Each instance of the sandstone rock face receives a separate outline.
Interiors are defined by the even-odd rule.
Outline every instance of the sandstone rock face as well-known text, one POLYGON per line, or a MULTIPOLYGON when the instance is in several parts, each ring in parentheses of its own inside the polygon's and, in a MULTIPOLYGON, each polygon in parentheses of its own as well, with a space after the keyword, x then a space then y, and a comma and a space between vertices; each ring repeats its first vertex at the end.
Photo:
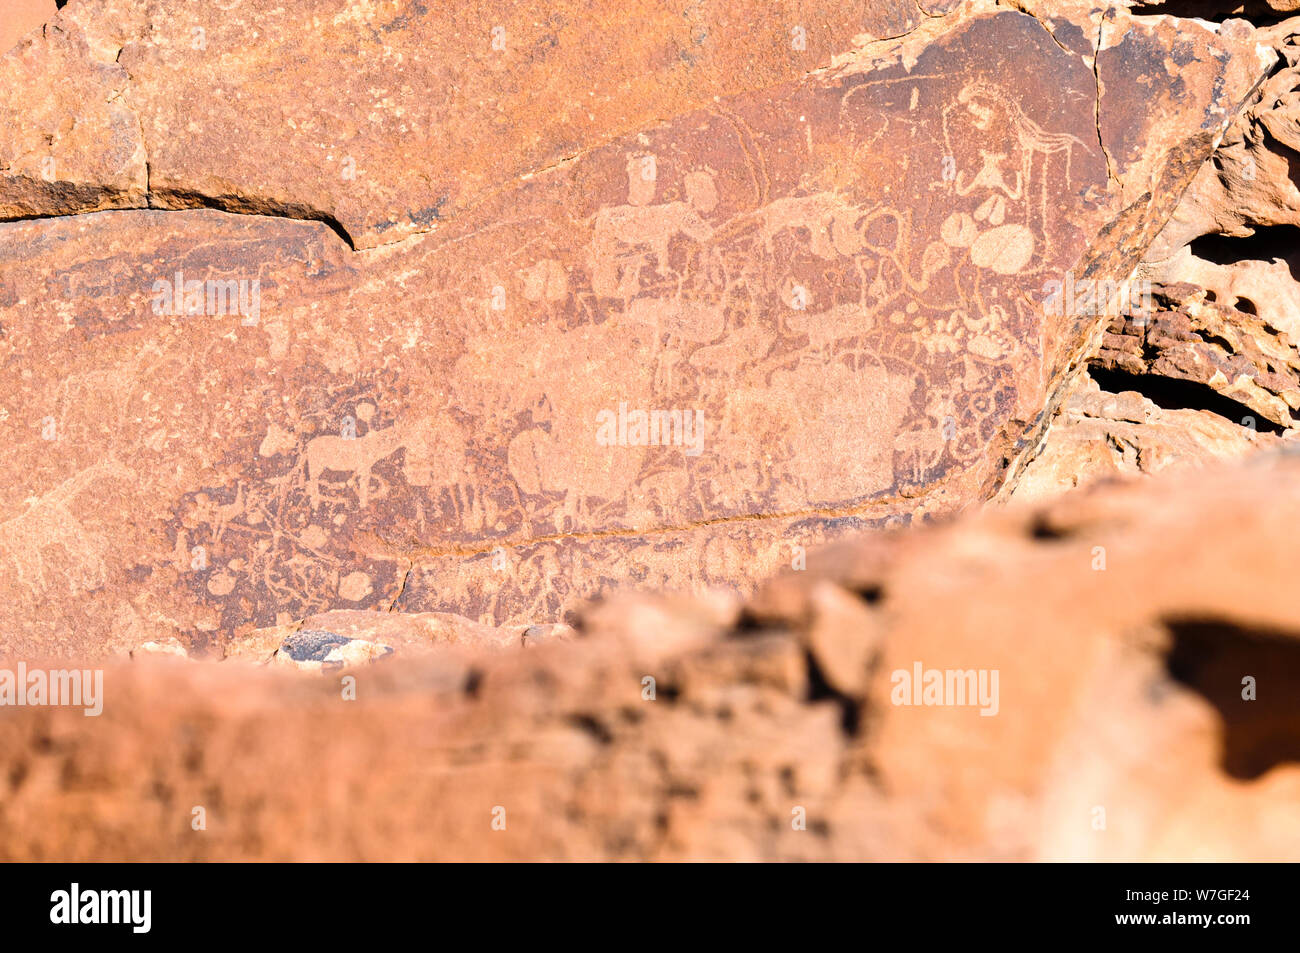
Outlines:
POLYGON ((1278 53, 1279 66, 1261 86, 1255 100, 1231 122, 1212 160, 1198 172, 1171 218, 1145 255, 1142 276, 1168 284, 1186 282, 1207 289, 1210 300, 1231 307, 1241 304, 1295 341, 1300 332, 1296 319, 1296 283, 1289 267, 1294 255, 1292 229, 1300 225, 1300 196, 1291 173, 1300 141, 1300 36, 1291 20, 1258 33, 1278 53))
POLYGON ((148 159, 137 116, 122 97, 130 77, 99 40, 71 29, 63 13, 51 20, 42 31, 28 36, 0 60, 0 115, 4 116, 0 134, 0 219, 69 214, 111 208, 144 207, 148 201, 148 159))
POLYGON ((1300 56, 1294 22, 1284 22, 1259 33, 1278 52, 1279 66, 1261 87, 1257 98, 1233 120, 1210 162, 1203 166, 1137 271, 1143 304, 1112 315, 1098 348, 1089 359, 1095 381, 1086 377, 1070 392, 1042 450, 1015 484, 1004 487, 1003 495, 1036 498, 1107 476, 1154 473, 1171 466, 1200 465, 1218 459, 1233 459, 1294 435, 1294 414, 1300 386, 1300 283, 1295 276, 1299 198, 1292 180, 1297 132, 1296 97, 1300 92, 1300 56))
POLYGON ((505 58, 493 59, 488 21, 315 4, 308 9, 71 3, 48 29, 3 60, 13 110, 34 82, 63 89, 44 113, 12 123, 0 192, 10 217, 68 216, 0 225, 0 391, 13 475, 0 489, 0 635, 5 653, 100 653, 179 636, 194 651, 218 655, 251 632, 333 609, 452 612, 491 626, 555 622, 588 598, 623 586, 742 589, 813 544, 864 527, 903 523, 989 498, 1036 446, 1073 373, 1104 329, 1097 318, 1043 305, 1045 288, 1067 275, 1126 280, 1236 109, 1273 63, 1244 21, 1208 24, 1067 5, 1037 16, 980 3, 926 12, 825 6, 812 50, 784 50, 785 17, 754 14, 752 49, 725 42, 734 7, 717 3, 661 35, 622 28, 598 80, 590 79, 593 20, 510 7, 505 58), (274 115, 275 147, 248 151, 229 135, 274 115), (417 54, 454 27, 476 39, 438 57, 417 54), (289 83, 318 92, 328 81, 338 95, 280 96, 289 83), (349 155, 367 175, 347 180, 335 168, 349 155), (561 85, 537 95, 534 67, 561 85), (42 154, 54 155, 55 180, 38 175, 42 154))
POLYGON ((1153 0, 1125 10, 1086 0, 743 0, 450 4, 400 0, 73 0, 0 38, 0 663, 100 668, 107 688, 96 718, 73 706, 0 705, 0 860, 1296 860, 1300 766, 1300 616, 1291 593, 1300 511, 1300 192, 1300 22, 1283 19, 1300 0, 1153 0))
POLYGON ((0 802, 0 855, 7 859, 703 859, 1296 860, 1300 855, 1293 815, 1300 788, 1300 619, 1289 581, 1299 555, 1300 466, 1294 456, 1264 453, 1237 467, 1098 489, 1036 507, 991 509, 948 526, 882 534, 810 555, 807 570, 776 579, 744 607, 687 598, 624 597, 590 611, 575 642, 465 658, 434 653, 407 666, 388 661, 354 670, 356 701, 347 701, 336 675, 309 678, 227 662, 137 661, 106 671, 104 713, 98 720, 67 709, 10 709, 0 720, 0 755, 6 787, 0 802), (902 690, 917 668, 945 673, 943 696, 902 690), (962 673, 973 694, 948 696, 947 672, 962 673), (207 830, 189 827, 194 805, 207 806, 207 830))
POLYGON ((464 10, 447 4, 311 0, 288 6, 253 0, 162 2, 158 0, 91 0, 69 4, 42 37, 0 66, 14 99, 0 105, 12 141, 0 144, 0 159, 20 158, 0 180, 0 214, 67 214, 107 207, 223 208, 330 222, 360 248, 430 230, 485 195, 512 185, 518 176, 562 163, 622 133, 712 102, 715 96, 793 79, 862 43, 905 34, 925 18, 909 0, 798 3, 763 0, 708 0, 685 9, 664 0, 601 4, 594 16, 586 4, 507 0, 464 10), (33 122, 21 93, 38 67, 65 82, 105 85, 111 96, 66 96, 33 122), (87 122, 87 110, 132 117, 119 141, 74 128, 87 122), (122 151, 145 150, 148 166, 121 166, 122 151), (30 194, 47 182, 39 163, 48 157, 56 164, 52 187, 30 194), (121 177, 130 171, 130 199, 121 194, 121 177))
MULTIPOLYGON (((1293 415, 1300 406, 1300 359, 1291 336, 1277 330, 1273 324, 1250 313, 1207 303, 1205 290, 1189 285, 1162 287, 1156 296, 1161 309, 1134 317, 1130 315, 1111 324, 1092 363, 1103 369, 1137 376, 1148 375, 1200 385, 1236 402, 1280 428, 1291 428, 1295 422, 1293 415)), ((1255 417, 1248 415, 1237 422, 1247 426, 1255 425, 1255 417)))
MULTIPOLYGON (((1296 100, 1300 83, 1300 50, 1289 30, 1274 39, 1283 67, 1262 84, 1258 100, 1245 109, 1229 126, 1212 160, 1199 171, 1167 225, 1147 253, 1147 261, 1160 262, 1169 259, 1196 238, 1210 234, 1249 237, 1258 226, 1300 225, 1300 193, 1291 178, 1289 158, 1297 147, 1296 100)), ((1176 281, 1179 275, 1165 272, 1162 276, 1176 281)))
POLYGON ((1107 477, 1156 473, 1168 468, 1236 459, 1297 436, 1293 414, 1300 397, 1300 357, 1291 334, 1278 328, 1284 322, 1216 303, 1214 291, 1183 282, 1152 287, 1148 307, 1113 317, 1089 363, 1091 372, 1071 391, 1042 448, 1015 484, 1003 488, 1004 497, 1038 498, 1107 477))

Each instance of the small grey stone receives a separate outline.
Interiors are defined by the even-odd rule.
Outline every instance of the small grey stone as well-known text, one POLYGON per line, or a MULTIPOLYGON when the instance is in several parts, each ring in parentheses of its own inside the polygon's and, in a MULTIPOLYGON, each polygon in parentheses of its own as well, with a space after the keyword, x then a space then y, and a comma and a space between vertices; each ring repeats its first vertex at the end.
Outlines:
POLYGON ((302 630, 288 637, 281 646, 280 651, 287 653, 292 660, 300 662, 312 661, 324 662, 330 651, 353 640, 333 632, 322 630, 302 630))

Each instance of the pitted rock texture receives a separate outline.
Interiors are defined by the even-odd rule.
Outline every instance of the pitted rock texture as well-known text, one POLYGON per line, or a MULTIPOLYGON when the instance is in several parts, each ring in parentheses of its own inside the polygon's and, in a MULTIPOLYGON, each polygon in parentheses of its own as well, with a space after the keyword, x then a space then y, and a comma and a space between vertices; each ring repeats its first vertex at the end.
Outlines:
MULTIPOLYGON (((1259 32, 1260 41, 1269 44, 1279 56, 1279 67, 1261 86, 1257 99, 1239 113, 1226 130, 1212 160, 1200 169, 1166 226, 1145 257, 1151 263, 1166 262, 1200 236, 1213 235, 1247 239, 1259 229, 1275 226, 1300 226, 1300 194, 1291 172, 1300 154, 1300 47, 1295 20, 1259 32)), ((1171 270, 1155 270, 1154 277, 1171 281, 1195 279, 1178 271, 1176 263, 1171 270)))
POLYGON ((1294 428, 1300 407, 1300 356, 1293 337, 1256 315, 1207 301, 1205 290, 1188 284, 1158 287, 1153 297, 1159 309, 1122 317, 1110 324, 1092 364, 1102 370, 1197 384, 1240 404, 1245 412, 1236 422, 1252 428, 1259 419, 1283 429, 1294 428))
POLYGON ((1025 469, 1019 481, 1003 495, 1016 500, 1041 500, 1102 480, 1158 474, 1166 470, 1211 465, 1217 462, 1239 460, 1293 438, 1294 434, 1282 435, 1242 424, 1240 419, 1261 419, 1225 400, 1217 410, 1203 409, 1206 395, 1154 388, 1159 404, 1134 387, 1151 387, 1157 379, 1099 375, 1116 391, 1104 390, 1089 373, 1080 380, 1053 421, 1043 447, 1025 469))
POLYGON ((1291 176, 1297 159, 1295 99, 1300 87, 1295 21, 1288 20, 1258 32, 1261 41, 1276 49, 1279 63, 1251 103, 1234 118, 1210 162, 1203 166, 1137 270, 1134 290, 1142 304, 1108 313, 1106 332, 1088 361, 1091 372, 1072 387, 1040 451, 1015 484, 1004 488, 1003 495, 1034 499, 1118 474, 1150 474, 1169 468, 1235 459, 1294 436, 1295 413, 1300 391, 1300 284, 1296 277, 1300 197, 1291 176))
POLYGON ((584 614, 577 640, 523 652, 433 653, 409 665, 379 664, 353 670, 355 701, 338 677, 307 678, 238 664, 148 660, 108 667, 100 718, 63 708, 0 710, 0 856, 7 860, 935 860, 1296 860, 1300 854, 1293 809, 1300 794, 1300 616, 1290 582, 1300 553, 1300 457, 1266 452, 1237 467, 1104 487, 1035 507, 989 508, 951 524, 871 537, 809 555, 807 569, 775 579, 745 605, 685 597, 621 596, 584 614), (925 672, 998 673, 996 693, 937 706, 899 688, 919 664, 925 672), (207 829, 197 834, 189 825, 193 804, 207 806, 207 829))
MULTIPOLYGON (((173 148, 209 170, 222 168, 203 131, 211 95, 238 116, 245 107, 201 64, 229 47, 236 20, 219 13, 194 60, 173 58, 195 7, 72 2, 43 36, 3 62, 47 83, 63 72, 88 85, 89 121, 123 131, 67 145, 81 181, 113 180, 93 204, 214 204, 242 212, 122 210, 0 225, 0 388, 12 476, 0 488, 0 651, 98 654, 178 635, 195 651, 222 654, 233 639, 335 608, 454 612, 493 626, 560 620, 587 599, 618 587, 742 589, 813 544, 865 527, 908 522, 987 499, 1022 462, 1104 327, 1087 314, 1042 312, 1043 286, 1070 272, 1110 281, 1127 278, 1228 121, 1274 61, 1243 21, 1209 24, 1076 6, 1045 19, 982 3, 966 5, 876 44, 836 39, 837 65, 788 79, 790 59, 755 78, 775 85, 696 100, 664 99, 672 113, 633 132, 576 119, 584 147, 568 161, 550 162, 573 144, 552 125, 536 146, 493 155, 493 183, 469 173, 438 229, 385 247, 354 251, 373 223, 412 223, 363 188, 356 218, 321 206, 280 183, 274 170, 313 166, 289 137, 252 176, 269 193, 227 192, 166 159, 173 148), (146 105, 165 74, 167 109, 189 110, 193 141, 146 105), (201 81, 210 98, 182 93, 201 81)), ((33 149, 6 180, 38 206, 57 184, 32 179, 33 149)), ((274 47, 289 35, 247 3, 231 15, 274 47)), ((428 11, 391 24, 394 49, 431 30, 428 11)), ((53 116, 17 126, 16 141, 43 141, 53 116)), ((456 135, 430 160, 456 167, 464 142, 456 135)), ((324 26, 328 38, 370 30, 345 18, 324 26)), ((385 184, 413 203, 418 192, 397 172, 385 184)), ((413 174, 438 192, 445 176, 417 163, 413 174)), ((464 67, 466 82, 487 82, 482 66, 464 67)))
POLYGON ((342 636, 336 633, 324 630, 302 629, 287 638, 280 646, 272 657, 272 663, 309 671, 330 672, 363 665, 393 655, 393 647, 386 644, 342 636))
POLYGON ((353 641, 335 633, 319 630, 303 630, 286 639, 278 651, 282 652, 294 661, 324 661, 332 650, 353 641))

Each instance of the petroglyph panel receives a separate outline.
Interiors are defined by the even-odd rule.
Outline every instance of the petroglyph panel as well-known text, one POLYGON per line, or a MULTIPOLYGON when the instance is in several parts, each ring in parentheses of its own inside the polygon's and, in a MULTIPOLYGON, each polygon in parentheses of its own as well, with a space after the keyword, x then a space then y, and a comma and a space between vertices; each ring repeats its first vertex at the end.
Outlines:
MULTIPOLYGON (((496 623, 554 621, 582 600, 620 586, 745 588, 818 541, 866 527, 904 523, 987 498, 1042 425, 1043 410, 1089 329, 1038 307, 1047 283, 1083 266, 1122 279, 1129 251, 1167 210, 1210 147, 1202 128, 1229 114, 1247 88, 1213 32, 1196 25, 1196 58, 1171 74, 1163 62, 1129 78, 1133 87, 1178 83, 1182 95, 1150 132, 1168 162, 1135 163, 1131 194, 1098 135, 1094 65, 1029 15, 1008 11, 955 22, 939 39, 909 40, 773 88, 724 97, 525 177, 429 235, 357 253, 324 225, 210 211, 127 211, 0 225, 0 417, 14 460, 0 489, 0 556, 16 569, 0 578, 0 626, 12 651, 70 629, 104 648, 179 631, 218 652, 231 635, 334 608, 451 611, 496 623), (16 553, 9 526, 40 526, 44 543, 16 553), (62 608, 42 616, 32 608, 54 598, 62 608)), ((1084 15, 1079 35, 1094 36, 1100 19, 1084 15)))
POLYGON ((594 5, 586 0, 498 0, 480 4, 395 0, 321 0, 158 3, 135 0, 82 0, 53 19, 50 29, 0 62, 0 218, 147 205, 180 209, 208 204, 335 220, 359 248, 379 245, 440 226, 483 194, 656 119, 711 102, 714 97, 795 79, 861 42, 903 35, 925 19, 912 0, 632 0, 594 5))

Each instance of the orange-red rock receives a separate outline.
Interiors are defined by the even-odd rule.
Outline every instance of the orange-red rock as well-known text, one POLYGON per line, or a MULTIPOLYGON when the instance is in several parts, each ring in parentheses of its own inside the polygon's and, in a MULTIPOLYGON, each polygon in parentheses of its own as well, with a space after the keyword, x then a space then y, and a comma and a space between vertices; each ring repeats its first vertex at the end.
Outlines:
MULTIPOLYGON (((656 78, 625 102, 634 132, 585 144, 563 163, 569 133, 525 115, 511 129, 551 130, 518 152, 464 126, 481 101, 446 121, 452 144, 410 168, 395 162, 327 216, 354 240, 411 222, 383 200, 384 188, 415 202, 417 180, 438 192, 463 148, 494 161, 465 177, 441 228, 394 245, 357 252, 325 225, 211 211, 120 211, 0 225, 0 380, 11 476, 0 489, 0 650, 97 654, 181 635, 199 653, 252 631, 334 608, 453 612, 491 625, 554 622, 588 598, 617 587, 745 587, 815 542, 858 528, 949 511, 990 496, 1037 442, 1067 378, 1103 327, 1093 315, 1041 312, 1044 285, 1068 273, 1124 280, 1241 100, 1272 62, 1240 20, 1217 26, 1073 6, 1044 19, 978 3, 927 21, 898 40, 837 45, 838 65, 766 87, 790 60, 699 101, 666 94, 656 78)), ((194 59, 177 58, 192 11, 81 3, 60 15, 68 62, 52 65, 40 43, 24 46, 4 64, 94 78, 96 110, 127 108, 141 131, 109 159, 75 138, 62 140, 77 161, 113 169, 128 204, 147 154, 150 202, 215 201, 224 190, 168 156, 183 155, 250 200, 216 202, 234 210, 308 216, 304 204, 336 194, 303 171, 320 165, 301 142, 319 130, 288 114, 294 134, 244 172, 205 143, 216 101, 235 119, 246 107, 205 64, 226 50, 235 76, 291 41, 276 13, 218 15, 194 59)), ((427 35, 429 17, 387 20, 392 51, 427 35)), ((339 14, 311 55, 370 28, 339 14)), ((396 157, 412 148, 391 129, 403 91, 374 134, 396 157)), ((333 58, 301 67, 353 89, 333 58)), ((324 108, 315 96, 283 103, 285 110, 324 108)), ((498 74, 465 66, 474 85, 498 74)), ((571 134, 597 136, 587 118, 571 134)))
POLYGON ((403 0, 360 3, 302 0, 289 6, 258 0, 163 2, 156 0, 83 0, 61 11, 48 30, 0 65, 0 216, 73 213, 107 207, 216 207, 330 221, 362 248, 432 229, 526 173, 537 172, 646 124, 712 103, 714 97, 794 79, 863 43, 904 34, 925 18, 912 0, 790 2, 711 0, 686 7, 662 0, 599 4, 506 0, 471 7, 403 0), (30 88, 38 81, 42 94, 64 83, 74 90, 47 99, 42 114, 32 117, 30 88), (138 147, 149 165, 122 163, 138 147))
POLYGON ((25 35, 41 26, 55 15, 57 9, 54 0, 6 0, 0 12, 0 54, 5 53, 25 35))
POLYGON ((1155 474, 1174 469, 1201 467, 1224 461, 1238 460, 1265 449, 1273 449, 1287 437, 1244 425, 1238 420, 1199 406, 1162 406, 1130 387, 1113 391, 1103 390, 1091 376, 1085 375, 1064 403, 1040 451, 1026 467, 1016 483, 1003 489, 1002 496, 1026 501, 1047 498, 1102 480, 1155 474))
MULTIPOLYGON (((1288 21, 1256 29, 1216 0, 1140 5, 1208 19, 1138 15, 1089 0, 496 1, 467 8, 424 0, 76 0, 0 31, 0 800, 0 860, 705 859, 1294 860, 1300 849, 1290 817, 1300 790, 1300 623, 1289 583, 1297 559, 1300 285, 1293 276, 1300 37, 1288 21), (102 666, 106 693, 64 707, 9 703, 10 667, 102 666)), ((1234 10, 1271 21, 1300 0, 1250 0, 1234 10)))
POLYGON ((106 669, 104 713, 96 719, 69 708, 0 708, 0 856, 8 860, 776 859, 1295 860, 1300 854, 1293 812, 1300 789, 1300 617, 1289 580, 1300 553, 1300 466, 1293 455, 1265 454, 1240 467, 1108 487, 1034 508, 990 509, 949 526, 882 535, 810 555, 807 569, 774 581, 739 612, 713 600, 634 598, 587 614, 578 640, 526 651, 430 654, 404 665, 394 660, 310 678, 241 664, 141 659, 106 669), (985 673, 986 694, 916 705, 899 688, 919 663, 924 671, 985 673), (204 830, 193 829, 194 808, 204 807, 204 830))

